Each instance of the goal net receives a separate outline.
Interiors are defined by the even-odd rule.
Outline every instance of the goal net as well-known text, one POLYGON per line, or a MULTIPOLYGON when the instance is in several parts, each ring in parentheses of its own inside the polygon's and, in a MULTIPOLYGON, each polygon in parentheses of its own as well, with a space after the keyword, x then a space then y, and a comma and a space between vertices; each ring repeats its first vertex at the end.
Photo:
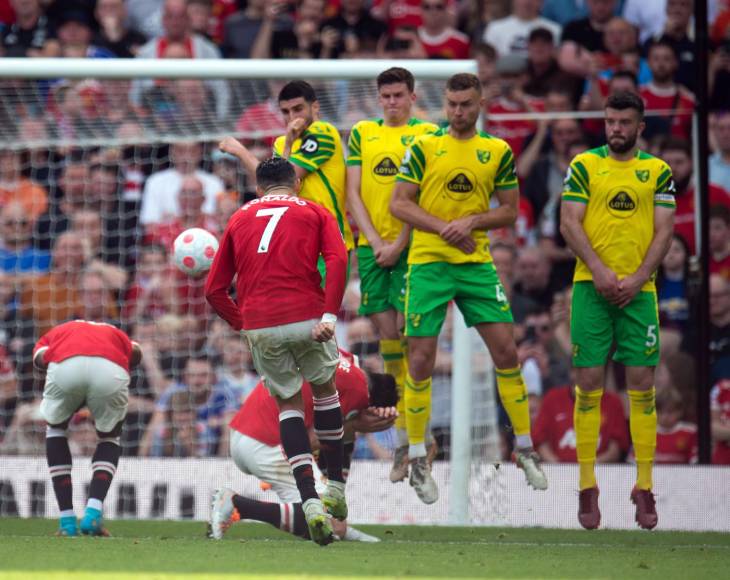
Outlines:
MULTIPOLYGON (((233 211, 256 194, 241 167, 216 147, 223 137, 234 134, 261 158, 269 157, 274 138, 285 132, 276 97, 283 84, 294 77, 309 80, 317 92, 321 118, 336 125, 345 143, 351 126, 361 119, 381 117, 374 79, 386 67, 402 63, 417 77, 415 117, 442 124, 444 81, 453 73, 475 70, 473 62, 339 63, 335 72, 315 63, 234 63, 235 73, 206 62, 141 63, 139 71, 118 68, 106 74, 98 63, 82 62, 77 71, 68 61, 32 78, 0 80, 0 233, 3 270, 0 274, 0 464, 0 515, 55 516, 57 511, 45 460, 45 426, 38 411, 44 380, 32 367, 31 352, 36 339, 55 324, 75 317, 118 324, 143 346, 144 362, 133 374, 128 415, 122 436, 123 456, 105 508, 107 517, 206 519, 211 490, 226 484, 253 497, 275 500, 254 478, 241 474, 228 457, 227 421, 258 381, 250 355, 240 338, 209 310, 203 295, 203 281, 186 278, 170 264, 172 240, 185 228, 200 225, 219 236, 233 211), (210 393, 226 393, 201 411, 182 398, 164 396, 175 383, 210 393), (179 194, 179 204, 164 201, 179 194)), ((439 342, 434 380, 431 426, 438 447, 433 469, 442 497, 433 507, 421 504, 407 483, 389 484, 388 473, 396 440, 393 430, 358 437, 349 487, 352 521, 400 523, 461 523, 535 525, 572 525, 552 520, 555 497, 527 495, 522 475, 508 462, 511 434, 496 394, 493 365, 480 338, 450 309, 439 342)), ((356 313, 360 302, 358 271, 354 267, 340 315, 337 341, 372 369, 382 368, 374 326, 356 313)), ((69 438, 74 461, 75 505, 84 503, 96 437, 88 413, 81 409, 71 420, 69 438)), ((555 234, 555 207, 544 222, 521 212, 516 229, 495 233, 493 244, 502 246, 501 263, 505 271, 515 266, 514 247, 537 245, 539 231, 555 234)), ((545 362, 536 355, 526 357, 525 372, 531 400, 539 401, 545 362)), ((527 116, 495 126, 492 118, 484 127, 492 132, 534 134, 539 126, 527 116)), ((562 325, 567 317, 565 292, 554 301, 562 325)), ((559 488, 571 506, 573 484, 559 488)), ((556 475, 563 468, 551 467, 547 474, 556 475)), ((102 66, 129 67, 124 62, 102 66)))

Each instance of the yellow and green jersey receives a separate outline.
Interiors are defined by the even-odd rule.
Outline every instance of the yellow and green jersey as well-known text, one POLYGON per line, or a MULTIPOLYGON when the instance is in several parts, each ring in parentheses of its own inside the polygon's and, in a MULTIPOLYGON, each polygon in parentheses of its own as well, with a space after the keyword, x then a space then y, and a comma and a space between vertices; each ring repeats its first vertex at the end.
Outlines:
MULTIPOLYGON (((434 133, 419 137, 407 151, 396 179, 419 185, 418 205, 427 212, 447 222, 466 216, 489 211, 491 196, 495 190, 517 188, 513 154, 507 142, 481 131, 468 140, 459 140, 450 136, 445 128, 434 133)), ((489 250, 489 240, 486 230, 473 231, 472 236, 477 245, 476 251, 468 255, 446 242, 437 234, 414 229, 408 263, 413 264, 436 262, 463 263, 474 262, 492 262, 489 250)))
MULTIPOLYGON (((389 212, 389 204, 398 169, 407 147, 419 136, 437 131, 438 127, 434 124, 411 118, 406 125, 395 127, 386 126, 382 119, 360 121, 352 128, 348 143, 349 154, 346 165, 361 166, 360 194, 374 227, 382 239, 388 242, 395 241, 404 225, 389 212)), ((365 235, 361 233, 358 242, 359 246, 369 245, 365 235)))
MULTIPOLYGON (((289 159, 290 162, 308 171, 308 175, 303 179, 301 189, 299 193, 300 197, 316 202, 330 211, 337 221, 348 249, 354 248, 353 235, 346 216, 346 173, 344 153, 339 133, 333 125, 324 121, 315 121, 302 133, 301 137, 294 141, 289 159)), ((274 155, 282 155, 286 136, 279 136, 274 143, 274 155)))
MULTIPOLYGON (((654 236, 654 206, 675 208, 674 185, 670 168, 664 161, 641 151, 632 159, 627 161, 618 161, 610 157, 607 145, 583 153, 575 157, 571 163, 565 181, 563 200, 585 203, 587 207, 582 224, 593 249, 605 265, 617 274, 619 279, 634 273, 642 263, 654 236)), ((586 264, 578 258, 573 281, 592 280, 592 275, 586 264)), ((653 275, 641 290, 648 291, 655 290, 653 275)))

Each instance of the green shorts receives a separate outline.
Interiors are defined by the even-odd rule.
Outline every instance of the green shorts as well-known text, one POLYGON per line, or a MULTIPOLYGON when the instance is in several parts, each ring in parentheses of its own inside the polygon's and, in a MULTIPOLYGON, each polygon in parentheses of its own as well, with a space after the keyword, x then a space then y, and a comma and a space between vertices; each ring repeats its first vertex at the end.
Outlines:
POLYGON ((423 337, 438 336, 446 316, 448 303, 453 299, 464 317, 467 326, 473 326, 480 323, 513 322, 510 306, 496 272, 493 263, 475 263, 453 264, 445 262, 434 262, 423 264, 410 264, 407 276, 406 309, 406 336, 423 337))
MULTIPOLYGON (((317 267, 319 273, 321 278, 321 287, 324 288, 325 287, 326 273, 326 264, 321 254, 318 258, 317 267)), ((347 261, 346 280, 346 284, 348 280, 349 282, 350 272, 351 254, 348 249, 347 255, 348 263, 347 261)))
POLYGON ((358 267, 360 278, 361 304, 358 312, 361 317, 393 309, 403 313, 405 309, 405 293, 407 269, 407 250, 403 251, 397 263, 393 267, 385 268, 378 265, 375 259, 373 249, 369 246, 359 246, 357 250, 358 267))
POLYGON ((610 303, 596 291, 593 282, 583 281, 574 283, 573 290, 571 312, 571 339, 573 346, 573 366, 578 367, 591 367, 604 366, 615 340, 616 348, 612 359, 627 366, 649 367, 658 365, 659 360, 659 331, 658 310, 656 293, 651 291, 640 291, 629 305, 622 309, 610 303))

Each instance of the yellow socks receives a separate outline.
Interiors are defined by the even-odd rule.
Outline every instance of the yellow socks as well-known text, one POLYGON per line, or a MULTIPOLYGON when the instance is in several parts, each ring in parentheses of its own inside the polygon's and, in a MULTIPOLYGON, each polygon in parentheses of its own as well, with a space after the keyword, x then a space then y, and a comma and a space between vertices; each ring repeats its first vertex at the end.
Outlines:
POLYGON ((426 449, 425 444, 427 427, 430 416, 432 379, 430 377, 422 381, 415 381, 408 372, 405 381, 405 390, 406 424, 408 435, 410 459, 426 456, 426 449))
POLYGON ((406 355, 406 347, 400 339, 393 340, 380 340, 380 352, 384 362, 384 372, 393 376, 395 379, 398 391, 398 397, 397 410, 399 415, 395 423, 396 430, 406 430, 406 420, 404 390, 404 383, 407 370, 406 355))
POLYGON ((601 401, 603 389, 592 391, 584 391, 577 385, 575 391, 576 396, 574 408, 574 426, 576 438, 576 445, 577 457, 580 467, 580 479, 579 484, 580 490, 596 487, 595 468, 596 457, 601 421, 601 401))
POLYGON ((512 424, 516 439, 516 445, 518 449, 532 447, 530 435, 530 421, 527 391, 519 367, 504 369, 495 369, 499 396, 512 424))
POLYGON ((652 489, 652 469, 656 445, 657 421, 655 405, 655 387, 645 391, 631 390, 627 391, 630 403, 630 431, 637 464, 637 481, 636 485, 639 489, 648 490, 652 489))

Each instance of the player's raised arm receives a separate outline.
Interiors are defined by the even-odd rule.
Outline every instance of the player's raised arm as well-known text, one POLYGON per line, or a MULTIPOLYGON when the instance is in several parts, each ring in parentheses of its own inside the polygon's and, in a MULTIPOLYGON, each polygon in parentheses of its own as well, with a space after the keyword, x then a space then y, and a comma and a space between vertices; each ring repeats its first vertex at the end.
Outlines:
MULTIPOLYGON (((236 331, 241 330, 243 323, 240 310, 229 294, 230 285, 236 272, 235 268, 233 242, 231 234, 231 226, 236 224, 236 219, 231 219, 224 233, 214 260, 208 275, 205 286, 205 293, 206 299, 216 313, 230 325, 236 331)), ((238 296, 239 300, 243 297, 238 296)))
POLYGON ((223 152, 233 155, 239 159, 248 175, 249 179, 255 183, 256 168, 258 167, 259 162, 258 158, 239 141, 231 136, 227 136, 219 144, 219 149, 223 152))

